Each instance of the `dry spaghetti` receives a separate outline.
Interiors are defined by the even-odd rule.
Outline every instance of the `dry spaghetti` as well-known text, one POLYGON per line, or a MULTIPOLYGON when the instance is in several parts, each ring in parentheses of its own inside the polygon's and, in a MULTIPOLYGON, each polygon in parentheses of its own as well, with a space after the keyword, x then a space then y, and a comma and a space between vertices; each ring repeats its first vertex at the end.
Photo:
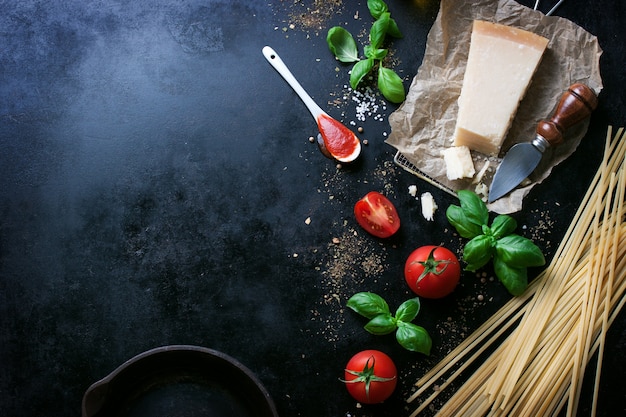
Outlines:
POLYGON ((407 401, 422 400, 411 416, 415 417, 472 365, 479 365, 437 413, 442 416, 557 416, 566 406, 568 417, 576 414, 585 368, 593 355, 598 351, 592 413, 596 409, 598 385, 606 332, 626 302, 626 207, 625 203, 626 183, 626 135, 621 127, 614 136, 609 125, 603 160, 551 263, 531 284, 523 295, 512 299, 417 382, 417 389, 407 401), (421 399, 430 389, 431 393, 427 398, 421 399))

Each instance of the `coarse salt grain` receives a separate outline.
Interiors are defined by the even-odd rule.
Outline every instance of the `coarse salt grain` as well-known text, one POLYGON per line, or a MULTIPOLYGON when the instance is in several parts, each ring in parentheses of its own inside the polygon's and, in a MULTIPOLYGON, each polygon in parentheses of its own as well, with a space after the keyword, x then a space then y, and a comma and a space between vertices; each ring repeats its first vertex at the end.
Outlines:
POLYGON ((351 99, 356 103, 355 116, 358 121, 363 122, 369 117, 371 117, 375 120, 383 122, 385 118, 379 112, 381 109, 386 110, 385 102, 381 99, 379 99, 379 95, 370 87, 366 87, 364 91, 354 90, 346 86, 343 87, 347 89, 348 93, 345 98, 351 94, 351 99))

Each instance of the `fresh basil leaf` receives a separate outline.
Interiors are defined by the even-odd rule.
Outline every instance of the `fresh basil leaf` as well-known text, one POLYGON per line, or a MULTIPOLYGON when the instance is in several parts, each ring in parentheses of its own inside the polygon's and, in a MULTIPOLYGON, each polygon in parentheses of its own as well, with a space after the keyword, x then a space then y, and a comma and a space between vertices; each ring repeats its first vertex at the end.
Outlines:
POLYGON ((415 297, 404 302, 399 306, 396 312, 395 317, 397 321, 407 322, 411 322, 417 315, 420 309, 420 302, 419 298, 415 297))
POLYGON ((545 264, 545 259, 541 251, 530 239, 515 234, 511 234, 496 241, 496 251, 500 260, 513 267, 522 267, 541 266, 545 264))
POLYGON ((461 207, 468 221, 482 228, 482 225, 488 224, 489 218, 489 212, 486 205, 476 193, 468 190, 459 190, 457 193, 461 207))
POLYGON ((355 62, 359 61, 357 45, 352 35, 345 29, 339 26, 334 26, 328 30, 326 41, 330 49, 339 61, 347 63, 355 62))
POLYGON ((350 76, 350 84, 352 89, 356 90, 359 84, 364 77, 371 71, 375 64, 375 60, 371 58, 367 58, 367 59, 359 61, 354 65, 351 71, 350 76))
POLYGON ((370 58, 378 60, 381 60, 385 58, 388 53, 388 49, 375 49, 370 45, 366 45, 364 48, 364 53, 366 58, 370 58))
POLYGON ((390 16, 389 12, 384 12, 373 24, 370 30, 369 37, 369 42, 373 49, 379 49, 383 44, 389 23, 390 16))
POLYGON ((494 269, 495 274, 505 287, 512 295, 517 296, 521 295, 526 289, 528 285, 527 270, 525 267, 514 267, 509 265, 505 262, 496 254, 493 261, 494 269))
POLYGON ((381 314, 385 314, 390 315, 390 310, 388 304, 383 298, 376 294, 368 292, 361 292, 352 296, 347 302, 347 306, 359 314, 369 319, 371 319, 381 314))
POLYGON ((430 355, 432 344, 432 340, 427 331, 422 327, 412 323, 400 322, 398 324, 398 329, 396 332, 396 338, 400 345, 408 350, 425 354, 430 355))
POLYGON ((492 234, 495 239, 499 239, 512 233, 517 227, 517 223, 515 219, 510 216, 506 215, 499 215, 494 218, 490 229, 492 234))
POLYGON ((388 27, 387 28, 387 34, 395 38, 402 38, 403 36, 397 25, 396 21, 392 18, 390 18, 388 27))
POLYGON ((463 255, 463 260, 467 263, 466 270, 474 272, 488 263, 494 254, 494 249, 495 241, 491 236, 485 235, 478 235, 465 244, 463 255))
POLYGON ((378 88, 386 99, 394 103, 400 103, 404 101, 405 97, 405 92, 402 80, 393 70, 384 67, 380 64, 378 74, 378 88))
POLYGON ((379 19, 382 14, 388 11, 388 7, 386 3, 384 1, 380 0, 368 0, 367 3, 368 8, 370 12, 370 13, 374 19, 379 19))
POLYGON ((377 335, 383 335, 388 334, 392 332, 397 328, 396 319, 389 314, 379 314, 370 320, 365 326, 365 330, 372 334, 377 335))
POLYGON ((470 221, 465 214, 462 208, 456 205, 450 205, 446 211, 446 216, 451 225, 456 229, 460 236, 466 238, 471 239, 482 234, 481 224, 480 226, 470 221))

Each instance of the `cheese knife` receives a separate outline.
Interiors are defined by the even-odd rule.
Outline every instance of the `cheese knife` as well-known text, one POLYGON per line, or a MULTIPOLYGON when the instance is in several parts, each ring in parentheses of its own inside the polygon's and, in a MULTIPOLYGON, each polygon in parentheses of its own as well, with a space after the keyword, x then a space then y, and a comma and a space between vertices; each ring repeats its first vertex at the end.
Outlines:
POLYGON ((563 142, 563 136, 566 130, 587 118, 597 106, 598 100, 593 90, 582 83, 574 83, 563 94, 554 113, 549 120, 543 120, 538 123, 536 130, 536 137, 532 142, 520 143, 515 145, 508 151, 496 172, 489 190, 488 201, 490 203, 506 195, 516 187, 535 170, 541 159, 545 150, 552 146, 556 146, 563 142))

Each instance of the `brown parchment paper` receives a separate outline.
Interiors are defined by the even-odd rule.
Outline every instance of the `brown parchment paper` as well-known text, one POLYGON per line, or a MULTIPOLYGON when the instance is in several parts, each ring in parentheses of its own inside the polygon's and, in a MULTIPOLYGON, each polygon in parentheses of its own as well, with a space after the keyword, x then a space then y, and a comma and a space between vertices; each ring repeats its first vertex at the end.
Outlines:
MULTIPOLYGON (((596 37, 567 19, 545 15, 510 0, 482 0, 466 1, 442 0, 437 18, 429 33, 423 61, 410 87, 405 101, 389 118, 391 132, 386 142, 395 147, 413 168, 453 192, 462 189, 476 190, 477 184, 471 179, 449 181, 446 176, 445 164, 441 152, 452 144, 458 106, 457 101, 461 90, 469 48, 472 23, 475 18, 521 28, 549 38, 548 47, 526 94, 519 107, 498 158, 471 152, 477 174, 486 163, 490 164, 481 182, 488 188, 494 173, 506 151, 515 143, 531 141, 535 136, 536 124, 543 119, 549 119, 561 96, 572 83, 583 82, 599 94, 603 87, 600 72, 599 63, 602 52, 596 37)), ((566 132, 564 143, 545 152, 540 164, 528 180, 510 194, 489 205, 490 210, 500 213, 511 213, 521 210, 523 199, 534 186, 548 177, 552 168, 572 154, 586 133, 589 121, 585 120, 566 132)))

